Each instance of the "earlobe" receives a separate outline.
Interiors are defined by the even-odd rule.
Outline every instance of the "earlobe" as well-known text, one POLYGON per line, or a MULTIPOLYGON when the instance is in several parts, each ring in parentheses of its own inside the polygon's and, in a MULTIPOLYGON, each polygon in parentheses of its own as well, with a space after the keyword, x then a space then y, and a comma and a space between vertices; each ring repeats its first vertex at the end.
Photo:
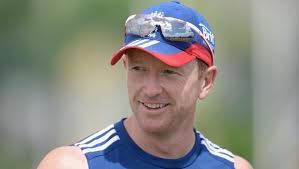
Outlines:
POLYGON ((216 66, 212 66, 208 68, 204 73, 202 79, 201 86, 201 90, 199 95, 199 99, 202 100, 206 98, 214 83, 217 73, 217 68, 216 66))

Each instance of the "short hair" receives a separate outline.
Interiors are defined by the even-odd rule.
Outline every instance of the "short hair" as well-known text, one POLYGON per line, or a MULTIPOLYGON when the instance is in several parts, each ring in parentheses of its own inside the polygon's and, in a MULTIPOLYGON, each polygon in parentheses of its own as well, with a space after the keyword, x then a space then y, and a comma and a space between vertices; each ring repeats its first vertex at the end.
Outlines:
POLYGON ((200 59, 196 59, 198 64, 199 70, 201 72, 202 72, 208 69, 209 66, 201 60, 200 59))

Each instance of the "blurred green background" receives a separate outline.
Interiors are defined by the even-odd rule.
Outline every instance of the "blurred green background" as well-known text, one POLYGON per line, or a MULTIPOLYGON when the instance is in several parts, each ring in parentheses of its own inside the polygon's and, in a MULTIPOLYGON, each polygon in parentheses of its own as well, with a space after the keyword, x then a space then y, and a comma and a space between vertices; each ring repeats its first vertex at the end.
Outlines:
MULTIPOLYGON (((121 65, 110 67, 109 62, 111 57, 122 45, 125 19, 131 14, 140 12, 143 8, 161 1, 115 1, 87 0, 61 1, 55 0, 49 1, 43 0, 1 1, 0 9, 1 25, 0 35, 1 65, 0 79, 1 103, 0 156, 2 168, 8 169, 23 168, 34 168, 44 155, 51 149, 57 146, 72 144, 91 133, 129 114, 124 74, 121 65)), ((249 13, 246 2, 233 1, 237 7, 233 8, 225 2, 201 1, 182 1, 198 10, 207 18, 215 32, 216 40, 216 62, 220 71, 214 90, 208 99, 199 105, 196 126, 209 138, 214 142, 252 161, 252 140, 249 79, 250 33, 248 29, 249 19, 249 13), (229 26, 238 22, 238 27, 229 26), (242 15, 235 14, 243 11, 242 15)))
MULTIPOLYGON (((125 76, 121 64, 112 67, 109 63, 111 56, 123 45, 124 21, 129 15, 140 12, 143 8, 161 1, 115 0, 106 1, 98 0, 75 0, 71 1, 51 0, 5 0, 0 2, 0 131, 0 168, 7 169, 25 168, 23 169, 35 168, 44 155, 54 147, 71 144, 117 120, 130 114, 130 110, 127 98, 125 76)), ((250 1, 244 0, 240 1, 232 0, 223 1, 183 0, 184 3, 201 12, 209 22, 214 32, 216 39, 216 61, 219 71, 215 86, 208 99, 199 104, 196 119, 196 126, 207 137, 215 143, 230 150, 234 153, 242 156, 252 162, 253 158, 253 122, 252 105, 251 38, 250 1)))

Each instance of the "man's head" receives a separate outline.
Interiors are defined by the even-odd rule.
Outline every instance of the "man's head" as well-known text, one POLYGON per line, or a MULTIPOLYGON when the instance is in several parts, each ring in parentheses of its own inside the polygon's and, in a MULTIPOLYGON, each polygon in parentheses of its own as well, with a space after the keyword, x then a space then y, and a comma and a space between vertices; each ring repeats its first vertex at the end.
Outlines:
POLYGON ((140 127, 151 132, 160 132, 174 130, 178 127, 192 127, 197 100, 205 98, 213 84, 217 71, 216 67, 213 60, 214 38, 209 26, 205 19, 198 13, 192 9, 176 2, 166 2, 145 9, 142 15, 138 15, 129 17, 126 23, 126 27, 125 46, 113 56, 111 63, 114 64, 125 54, 123 59, 127 74, 128 91, 130 104, 136 120, 140 127))

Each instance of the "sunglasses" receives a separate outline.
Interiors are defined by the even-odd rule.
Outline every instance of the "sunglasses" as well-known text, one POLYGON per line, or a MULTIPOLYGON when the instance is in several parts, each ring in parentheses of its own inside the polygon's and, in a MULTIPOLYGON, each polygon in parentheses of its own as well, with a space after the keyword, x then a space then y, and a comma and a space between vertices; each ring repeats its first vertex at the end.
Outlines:
POLYGON ((212 57, 213 60, 214 56, 214 54, 212 46, 204 35, 200 29, 199 29, 194 25, 190 23, 176 18, 168 17, 162 17, 154 16, 147 14, 136 14, 138 15, 133 15, 128 17, 125 24, 125 32, 126 34, 130 34, 137 35, 143 37, 148 36, 155 31, 156 31, 158 25, 161 30, 161 32, 164 38, 171 41, 188 42, 193 42, 195 37, 194 32, 198 34, 204 41, 208 47, 211 53, 212 57))

